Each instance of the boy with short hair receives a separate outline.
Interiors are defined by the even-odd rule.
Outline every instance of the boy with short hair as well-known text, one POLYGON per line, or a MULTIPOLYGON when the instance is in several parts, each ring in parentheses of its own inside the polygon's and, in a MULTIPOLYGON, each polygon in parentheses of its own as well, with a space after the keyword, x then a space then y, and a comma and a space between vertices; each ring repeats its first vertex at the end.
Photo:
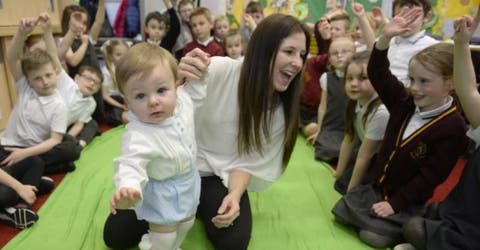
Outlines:
POLYGON ((4 159, 0 164, 9 166, 30 156, 40 156, 45 163, 45 173, 51 168, 56 169, 62 169, 70 164, 79 157, 79 151, 74 148, 68 151, 58 151, 55 147, 65 139, 64 135, 66 130, 68 111, 64 101, 57 89, 58 71, 62 69, 57 53, 56 47, 53 37, 48 14, 41 14, 37 19, 27 18, 21 20, 19 29, 14 37, 7 54, 7 64, 16 83, 18 98, 0 142, 1 150, 9 152, 9 156, 4 159), (22 56, 25 39, 37 24, 44 30, 43 37, 48 51, 37 49, 22 56))
POLYGON ((180 33, 173 48, 173 52, 178 61, 183 55, 183 51, 186 45, 193 40, 191 31, 189 25, 189 19, 192 12, 194 8, 194 3, 190 0, 180 0, 177 7, 180 20, 180 33))
POLYGON ((198 8, 194 9, 190 16, 190 25, 194 39, 194 40, 186 45, 183 53, 186 54, 193 49, 198 48, 210 54, 210 56, 224 56, 224 51, 222 47, 214 38, 211 33, 213 26, 213 21, 211 13, 208 9, 203 7, 198 8))
POLYGON ((245 12, 243 17, 244 21, 244 25, 241 29, 241 34, 245 44, 248 44, 249 39, 257 25, 264 18, 263 7, 259 2, 258 2, 253 1, 249 2, 245 9, 245 12))
POLYGON ((77 139, 78 143, 81 147, 85 147, 93 138, 99 132, 98 123, 92 119, 92 115, 95 109, 96 105, 93 95, 99 91, 103 80, 103 75, 99 69, 95 67, 87 65, 82 65, 73 79, 64 72, 60 74, 57 88, 67 105, 68 111, 67 128, 68 126, 67 134, 77 139))

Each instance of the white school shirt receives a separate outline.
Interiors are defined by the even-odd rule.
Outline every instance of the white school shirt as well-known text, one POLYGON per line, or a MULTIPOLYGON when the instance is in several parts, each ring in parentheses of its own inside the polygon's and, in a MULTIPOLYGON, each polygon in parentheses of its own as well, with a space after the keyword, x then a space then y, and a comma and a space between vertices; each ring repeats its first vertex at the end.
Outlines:
POLYGON ((410 59, 416 54, 423 49, 439 42, 433 38, 425 34, 425 30, 423 30, 407 38, 403 38, 399 36, 392 38, 389 45, 388 54, 387 54, 390 64, 390 71, 407 87, 411 84, 408 75, 408 70, 410 59))
MULTIPOLYGON (((263 155, 258 152, 253 152, 247 155, 239 155, 237 141, 239 116, 238 97, 238 86, 242 62, 226 57, 212 57, 208 70, 203 82, 206 89, 203 97, 197 94, 198 98, 203 98, 203 105, 195 112, 195 122, 198 153, 196 165, 202 176, 215 175, 221 178, 224 185, 228 187, 230 171, 236 169, 246 171, 252 175, 248 188, 250 190, 264 190, 282 175, 282 161, 284 149, 285 125, 283 107, 279 105, 273 109, 272 123, 270 139, 269 143, 263 143, 263 155)), ((196 86, 193 80, 188 86, 196 86)))
POLYGON ((114 180, 116 190, 125 187, 133 188, 141 192, 142 189, 150 178, 161 180, 184 174, 194 169, 197 150, 195 139, 195 130, 193 113, 194 107, 189 95, 184 91, 182 86, 177 88, 177 101, 173 115, 159 124, 152 124, 141 122, 132 112, 128 112, 130 121, 125 127, 121 141, 122 154, 114 160, 115 175, 114 180))
POLYGON ((79 88, 77 83, 63 70, 62 70, 59 77, 57 88, 60 94, 63 98, 65 103, 67 104, 68 112, 67 126, 69 126, 76 122, 88 123, 92 119, 91 116, 95 110, 96 104, 95 100, 92 96, 84 97, 79 88))
POLYGON ((389 118, 389 113, 387 109, 384 104, 380 104, 377 109, 372 111, 368 116, 364 126, 363 117, 367 111, 368 105, 378 96, 373 96, 368 102, 361 106, 357 103, 355 114, 356 112, 355 121, 355 131, 362 142, 365 138, 376 141, 383 140, 386 128, 389 118))
POLYGON ((106 66, 102 66, 101 70, 104 78, 102 85, 103 88, 107 88, 108 92, 110 96, 119 96, 121 95, 118 89, 114 86, 112 77, 107 67, 106 66))
POLYGON ((38 96, 36 92, 28 85, 27 80, 24 76, 15 83, 17 91, 17 101, 11 113, 5 130, 1 139, 1 144, 5 146, 10 146, 29 147, 37 145, 50 138, 52 132, 64 134, 67 126, 67 108, 62 98, 57 90, 51 96, 38 96))

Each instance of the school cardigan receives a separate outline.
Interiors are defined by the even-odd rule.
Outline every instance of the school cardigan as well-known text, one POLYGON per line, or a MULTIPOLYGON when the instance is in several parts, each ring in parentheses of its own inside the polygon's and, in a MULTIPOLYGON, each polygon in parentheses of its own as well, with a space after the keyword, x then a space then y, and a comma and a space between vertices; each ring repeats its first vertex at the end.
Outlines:
POLYGON ((435 117, 409 136, 403 140, 402 136, 416 108, 412 96, 408 94, 402 83, 389 71, 389 62, 387 58, 388 49, 381 51, 374 47, 367 69, 370 81, 391 114, 385 134, 384 141, 369 174, 374 178, 376 186, 382 190, 384 197, 396 212, 404 209, 414 204, 423 204, 432 194, 435 187, 446 179, 458 158, 465 152, 468 142, 466 135, 466 125, 464 120, 456 109, 454 104, 449 108, 435 117))

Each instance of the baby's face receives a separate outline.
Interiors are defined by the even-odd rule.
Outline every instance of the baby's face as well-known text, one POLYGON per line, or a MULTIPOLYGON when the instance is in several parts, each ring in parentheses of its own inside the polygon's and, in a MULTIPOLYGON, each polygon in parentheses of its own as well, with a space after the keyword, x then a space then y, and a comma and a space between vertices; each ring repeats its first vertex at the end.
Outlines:
POLYGON ((134 113, 137 118, 146 123, 159 124, 168 118, 173 115, 176 103, 176 88, 174 75, 170 68, 166 66, 166 63, 162 63, 157 66, 154 69, 148 76, 132 77, 128 80, 124 88, 125 98, 128 108, 134 113))

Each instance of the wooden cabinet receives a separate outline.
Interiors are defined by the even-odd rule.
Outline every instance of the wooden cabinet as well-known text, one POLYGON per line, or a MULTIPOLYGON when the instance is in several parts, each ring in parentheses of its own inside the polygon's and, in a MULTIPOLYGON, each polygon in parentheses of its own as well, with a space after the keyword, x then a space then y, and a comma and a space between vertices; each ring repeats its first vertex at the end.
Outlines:
POLYGON ((12 36, 16 32, 17 26, 21 18, 28 17, 33 17, 37 16, 41 13, 45 12, 49 13, 52 19, 52 23, 55 27, 59 27, 60 23, 59 8, 58 0, 0 0, 0 36, 12 36))

